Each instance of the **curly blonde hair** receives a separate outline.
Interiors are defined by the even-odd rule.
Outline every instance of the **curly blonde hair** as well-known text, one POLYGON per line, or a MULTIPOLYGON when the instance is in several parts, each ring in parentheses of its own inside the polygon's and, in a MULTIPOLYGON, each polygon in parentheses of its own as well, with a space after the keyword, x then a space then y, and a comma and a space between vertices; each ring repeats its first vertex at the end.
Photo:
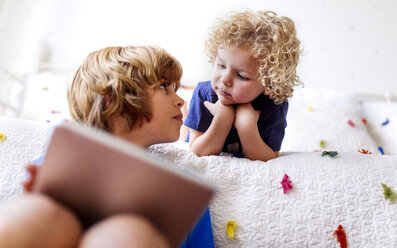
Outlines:
POLYGON ((144 120, 150 121, 152 115, 151 110, 148 93, 148 89, 158 87, 162 84, 172 85, 175 91, 179 88, 182 75, 182 68, 179 62, 162 48, 155 46, 143 46, 139 47, 131 46, 125 47, 109 47, 90 53, 79 68, 76 73, 73 80, 69 86, 67 94, 70 114, 77 121, 106 130, 109 128, 107 122, 112 115, 119 114, 127 121, 127 131, 129 131, 137 125, 142 125, 144 120))
POLYGON ((274 12, 270 11, 253 11, 247 10, 240 12, 231 12, 224 18, 218 18, 210 29, 209 36, 205 43, 205 49, 210 63, 214 63, 219 47, 239 47, 250 50, 253 56, 257 61, 259 73, 259 79, 269 93, 269 97, 277 104, 281 104, 293 95, 293 87, 302 84, 296 72, 296 68, 302 51, 300 49, 300 42, 297 37, 295 27, 293 22, 289 17, 279 16, 274 12))

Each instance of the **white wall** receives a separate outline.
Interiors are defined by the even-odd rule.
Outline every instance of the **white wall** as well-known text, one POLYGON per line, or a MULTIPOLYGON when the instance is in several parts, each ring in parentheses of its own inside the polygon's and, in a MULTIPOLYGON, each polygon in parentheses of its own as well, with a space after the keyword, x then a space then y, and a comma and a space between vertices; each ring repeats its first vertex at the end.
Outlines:
POLYGON ((291 17, 295 22, 305 53, 298 68, 301 77, 307 87, 356 91, 363 93, 376 93, 383 94, 386 90, 397 94, 397 85, 394 81, 397 76, 395 55, 397 55, 397 30, 394 26, 397 21, 397 16, 393 13, 397 8, 397 2, 390 0, 257 0, 250 1, 238 0, 207 0, 195 1, 173 0, 164 1, 160 0, 114 0, 110 1, 92 0, 0 0, 2 7, 0 21, 0 66, 10 71, 25 76, 49 66, 61 72, 72 73, 89 52, 106 46, 136 44, 134 45, 155 44, 163 47, 180 60, 184 68, 184 81, 189 84, 209 79, 210 67, 204 54, 203 45, 208 27, 215 17, 223 15, 228 11, 246 8, 268 10, 273 10, 280 14, 291 17))

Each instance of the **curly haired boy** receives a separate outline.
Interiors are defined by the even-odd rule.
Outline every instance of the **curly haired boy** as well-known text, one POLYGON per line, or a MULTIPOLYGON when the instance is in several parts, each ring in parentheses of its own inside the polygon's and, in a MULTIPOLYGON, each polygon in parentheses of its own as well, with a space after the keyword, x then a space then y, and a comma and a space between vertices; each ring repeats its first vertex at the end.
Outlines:
POLYGON ((228 152, 254 160, 266 161, 277 157, 284 137, 288 107, 288 98, 292 96, 294 86, 302 84, 296 72, 301 51, 294 24, 290 18, 278 15, 270 11, 254 11, 248 10, 240 12, 231 12, 226 17, 218 19, 210 29, 209 36, 205 44, 206 51, 213 68, 211 81, 201 82, 195 88, 190 105, 188 115, 184 123, 189 129, 189 147, 197 156, 216 155, 223 151, 228 152))

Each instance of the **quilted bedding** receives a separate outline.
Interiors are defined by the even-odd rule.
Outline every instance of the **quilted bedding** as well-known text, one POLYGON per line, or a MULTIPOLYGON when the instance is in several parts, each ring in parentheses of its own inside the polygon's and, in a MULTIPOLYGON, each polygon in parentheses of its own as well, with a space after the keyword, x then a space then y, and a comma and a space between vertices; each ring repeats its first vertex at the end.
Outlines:
POLYGON ((48 123, 8 117, 0 117, 0 132, 3 138, 0 142, 0 202, 13 198, 22 192, 22 187, 20 183, 23 179, 25 174, 25 167, 28 162, 33 160, 38 157, 44 155, 46 148, 48 137, 51 131, 50 125, 48 123))
MULTIPOLYGON (((149 149, 154 155, 168 158, 174 166, 184 169, 211 182, 218 187, 218 192, 210 204, 210 210, 216 247, 340 247, 337 239, 333 234, 340 224, 346 232, 348 247, 397 247, 397 203, 385 199, 382 182, 397 191, 397 155, 395 141, 385 139, 394 135, 396 117, 395 112, 387 112, 390 122, 386 127, 376 124, 384 120, 384 116, 369 118, 368 113, 362 112, 360 105, 349 96, 335 95, 322 95, 315 92, 309 97, 294 96, 295 100, 291 102, 286 133, 279 158, 265 162, 255 161, 227 156, 214 156, 198 157, 187 150, 186 143, 179 143, 155 145, 149 149), (294 188, 285 195, 280 182, 285 174, 289 176, 294 188), (235 239, 229 239, 225 229, 228 221, 236 221, 235 239), (333 158, 321 155, 322 150, 337 150, 340 154, 333 158), (379 126, 376 133, 381 139, 374 140, 368 131, 369 127, 379 126), (382 144, 386 155, 380 155, 378 148, 382 144), (366 149, 373 154, 360 154, 359 149, 366 149), (368 117, 368 126, 363 121, 363 117, 368 117)), ((45 153, 47 139, 51 131, 51 125, 45 122, 34 121, 4 117, 0 117, 0 203, 12 198, 23 192, 20 183, 24 176, 24 167, 27 162, 45 153)))
POLYGON ((218 187, 218 192, 210 204, 210 210, 216 247, 339 247, 339 243, 333 234, 339 225, 343 226, 347 237, 348 247, 397 247, 397 204, 385 199, 381 183, 391 186, 397 187, 397 156, 373 155, 343 152, 335 157, 321 156, 322 152, 295 152, 283 153, 281 157, 267 162, 255 161, 227 156, 216 156, 198 157, 180 146, 165 144, 152 146, 151 150, 153 154, 170 159, 177 167, 185 169, 211 182, 218 187), (225 229, 228 221, 236 221, 235 239, 229 239, 225 229), (293 189, 285 194, 280 183, 286 173, 292 182, 293 189))

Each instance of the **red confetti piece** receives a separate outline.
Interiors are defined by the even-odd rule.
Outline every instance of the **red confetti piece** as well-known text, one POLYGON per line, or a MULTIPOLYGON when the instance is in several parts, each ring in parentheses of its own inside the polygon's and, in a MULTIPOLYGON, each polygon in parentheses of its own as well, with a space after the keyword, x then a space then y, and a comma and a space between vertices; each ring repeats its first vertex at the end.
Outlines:
POLYGON ((367 122, 366 118, 362 118, 363 125, 364 123, 366 126, 367 122))
POLYGON ((355 127, 355 125, 353 121, 352 120, 348 120, 347 124, 348 122, 348 126, 349 125, 353 127, 355 127))
POLYGON ((288 193, 288 191, 292 190, 293 187, 290 180, 289 179, 288 175, 286 174, 285 174, 281 182, 282 188, 283 188, 284 194, 288 193))
POLYGON ((60 114, 61 112, 62 111, 52 110, 51 109, 51 114, 60 114))
POLYGON ((372 152, 368 151, 369 150, 361 149, 362 150, 358 149, 358 153, 359 152, 363 154, 372 154, 372 152))
POLYGON ((334 231, 333 235, 336 236, 341 248, 347 248, 347 241, 345 231, 344 231, 342 226, 340 225, 339 225, 337 230, 334 231))

